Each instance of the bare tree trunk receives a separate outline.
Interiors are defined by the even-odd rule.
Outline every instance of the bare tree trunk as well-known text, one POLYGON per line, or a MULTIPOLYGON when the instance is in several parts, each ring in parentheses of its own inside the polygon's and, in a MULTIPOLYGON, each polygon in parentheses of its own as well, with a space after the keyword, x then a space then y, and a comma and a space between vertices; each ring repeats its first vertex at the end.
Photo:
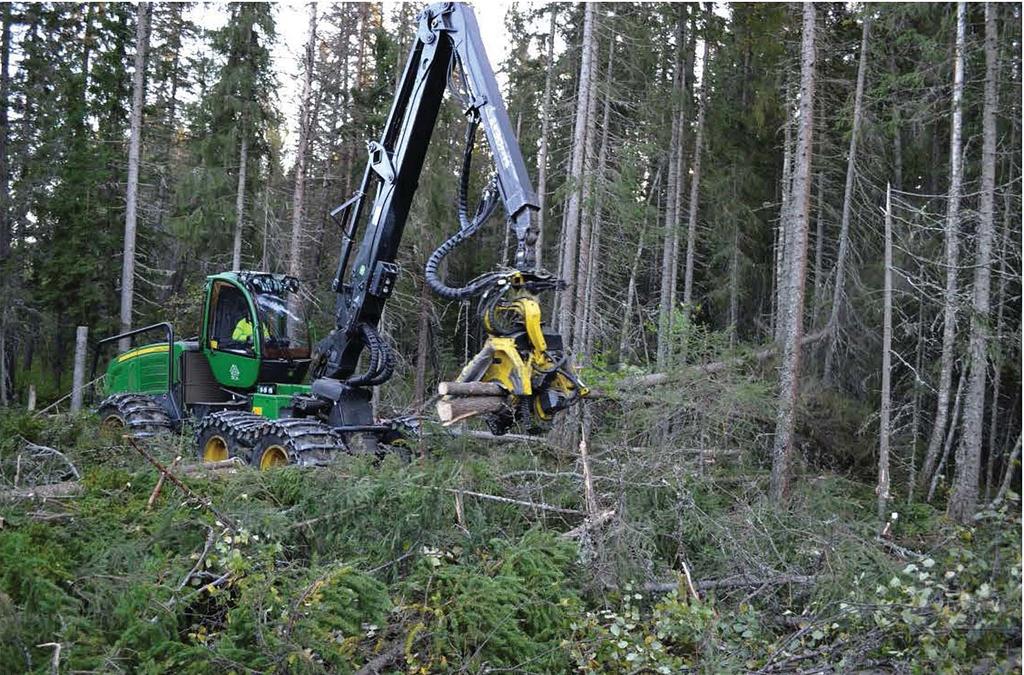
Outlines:
MULTIPOLYGON (((151 4, 147 2, 140 2, 137 7, 136 48, 134 63, 132 108, 131 112, 125 222, 120 307, 120 328, 123 333, 131 330, 133 312, 138 194, 142 121, 145 98, 145 83, 146 53, 148 48, 151 4)), ((124 351, 130 348, 130 339, 124 338, 119 343, 119 350, 124 351)))
MULTIPOLYGON (((317 36, 317 11, 315 2, 309 2, 308 7, 308 36, 304 57, 304 75, 300 106, 298 143, 296 159, 293 198, 292 225, 288 271, 289 275, 302 279, 304 275, 302 243, 305 235, 303 219, 308 148, 311 134, 315 124, 312 102, 312 83, 315 64, 315 52, 317 36)), ((288 331, 289 336, 295 336, 301 328, 301 318, 304 313, 304 300, 300 292, 290 293, 288 301, 290 313, 288 331)))
POLYGON ((692 302, 692 297, 699 195, 699 188, 701 172, 701 158, 707 100, 709 67, 709 46, 710 40, 705 36, 702 59, 704 71, 704 77, 702 81, 694 143, 690 182, 690 200, 689 204, 687 242, 684 276, 683 303, 688 309, 692 302))
POLYGON ((779 383, 779 398, 776 422, 770 490, 773 501, 780 506, 787 500, 791 475, 793 436, 798 389, 800 347, 803 330, 803 313, 808 232, 811 152, 813 146, 815 71, 816 54, 815 39, 816 12, 814 4, 806 2, 803 6, 803 26, 801 56, 801 77, 800 120, 795 158, 788 239, 792 242, 788 273, 788 310, 779 314, 787 318, 782 333, 782 360, 779 383))
MULTIPOLYGON (((9 165, 7 157, 7 146, 9 130, 9 104, 11 35, 12 14, 11 3, 4 3, 0 9, 2 16, 0 27, 0 262, 5 261, 10 252, 12 239, 12 229, 10 216, 9 165)), ((3 386, 3 380, 0 380, 0 394, 6 402, 6 390, 3 386)), ((0 370, 4 369, 4 365, 0 365, 0 370)))
POLYGON ((740 274, 739 263, 740 229, 738 223, 734 223, 732 247, 730 254, 729 279, 729 332, 730 346, 734 346, 738 338, 739 303, 739 294, 740 274))
POLYGON ((419 302, 417 322, 417 345, 413 400, 416 408, 421 410, 426 400, 426 374, 430 344, 430 313, 431 307, 429 291, 429 287, 424 278, 420 283, 419 302))
POLYGON ((817 325, 824 287, 823 270, 824 234, 824 204, 823 173, 820 169, 817 174, 817 202, 815 248, 813 274, 814 283, 813 288, 811 320, 813 325, 817 325))
POLYGON ((679 165, 678 160, 681 129, 681 117, 678 108, 683 95, 684 83, 682 75, 682 56, 684 33, 684 19, 682 15, 677 19, 676 48, 673 65, 673 79, 671 115, 672 119, 666 188, 666 196, 661 275, 658 330, 657 335, 657 365, 659 370, 667 369, 671 347, 671 322, 673 307, 673 282, 674 250, 678 243, 677 224, 677 183, 679 179, 679 165))
MULTIPOLYGON (((637 294, 637 278, 646 238, 648 223, 645 218, 638 240, 635 253, 633 257, 627 286, 625 306, 620 327, 619 346, 619 352, 620 360, 623 359, 628 347, 629 326, 633 325, 632 320, 633 305, 637 294)), ((649 206, 659 189, 662 175, 662 167, 659 166, 652 181, 645 204, 649 206)))
MULTIPOLYGON (((903 170, 902 135, 900 106, 898 102, 894 102, 892 107, 891 114, 893 133, 893 185, 897 191, 903 190, 903 182, 902 178, 903 170)), ((894 77, 898 76, 899 72, 894 51, 890 49, 888 55, 888 62, 890 75, 894 77)))
MULTIPOLYGON (((594 231, 599 215, 595 206, 594 191, 601 189, 596 183, 601 179, 595 167, 595 121, 598 95, 598 88, 595 81, 591 86, 587 106, 587 128, 585 146, 585 175, 581 192, 582 210, 581 216, 577 267, 574 294, 574 305, 575 311, 573 337, 577 351, 582 351, 581 358, 587 360, 586 346, 589 336, 589 320, 587 314, 591 274, 594 231)), ((611 64, 614 53, 614 40, 610 40, 606 86, 610 86, 611 64)), ((593 48, 596 53, 596 44, 593 48)))
POLYGON ((554 47, 558 6, 553 4, 548 7, 550 14, 550 21, 547 48, 546 70, 542 109, 542 125, 540 143, 538 154, 538 193, 539 206, 537 216, 537 237, 535 245, 535 263, 537 270, 542 267, 545 210, 547 203, 547 168, 549 149, 549 140, 551 121, 551 111, 554 47))
POLYGON ((10 375, 9 370, 9 362, 7 350, 7 319, 8 311, 5 303, 0 306, 0 407, 6 407, 10 404, 8 396, 10 375))
POLYGON ((241 136, 239 159, 238 183, 236 197, 236 217, 232 255, 232 270, 241 270, 241 259, 242 237, 244 221, 246 174, 247 169, 249 140, 247 127, 244 122, 241 126, 241 136))
POLYGON ((785 253, 786 249, 786 224, 789 219, 789 205, 791 200, 792 168, 792 126, 793 120, 789 105, 791 98, 791 86, 787 82, 786 95, 786 120, 784 126, 784 136, 781 201, 779 222, 775 230, 774 253, 775 268, 774 273, 774 286, 770 319, 770 326, 773 341, 780 341, 781 322, 780 317, 783 310, 786 267, 785 253))
POLYGON ((909 455, 908 486, 907 504, 912 503, 917 480, 916 473, 917 449, 919 437, 920 421, 921 382, 920 377, 922 366, 923 345, 924 303, 919 296, 918 309, 915 364, 911 418, 911 425, 909 455))
POLYGON ((600 251, 600 243, 605 186, 605 172, 609 147, 611 96, 613 81, 613 63, 615 40, 610 40, 608 63, 607 67, 600 147, 594 172, 595 189, 594 205, 592 213, 591 237, 586 288, 584 323, 586 330, 583 348, 584 358, 589 362, 589 355, 593 353, 593 345, 595 334, 594 326, 597 313, 597 298, 599 294, 598 285, 601 277, 597 274, 600 251))
POLYGON ((953 519, 965 524, 971 520, 977 507, 980 474, 986 375, 988 367, 987 350, 988 345, 992 244, 994 236, 994 212, 996 153, 996 123, 998 63, 996 13, 996 4, 985 2, 985 47, 986 72, 984 89, 982 166, 979 224, 976 233, 977 255, 975 268, 973 308, 969 349, 969 379, 964 404, 962 431, 957 451, 953 488, 948 507, 949 514, 953 519))
MULTIPOLYGON (((1006 259, 1010 229, 1013 225, 1011 204, 1012 190, 1007 190, 1004 196, 1003 230, 1000 237, 1000 268, 996 295, 998 308, 994 339, 996 352, 993 382, 992 402, 990 409, 988 455, 986 465, 985 500, 989 499, 993 485, 996 457, 999 415, 1000 408, 999 404, 1004 356, 1003 334, 1006 278, 1008 274, 1006 259)), ((1010 147, 1014 147, 1016 133, 1012 133, 1010 147)))
POLYGON ((962 186, 962 141, 962 105, 964 82, 964 64, 966 17, 965 3, 959 2, 958 7, 956 37, 956 53, 954 73, 952 124, 950 144, 950 180, 945 229, 945 247, 946 285, 944 297, 944 315, 942 347, 940 361, 940 374, 936 405, 936 411, 929 443, 920 475, 922 485, 926 484, 934 470, 947 425, 956 333, 956 323, 959 212, 962 186))
POLYGON ((855 91, 852 126, 848 157, 846 178, 842 208, 831 312, 826 326, 829 332, 826 346, 823 379, 829 384, 833 383, 840 316, 841 309, 845 302, 846 267, 848 263, 850 243, 850 219, 856 170, 856 159, 862 114, 864 85, 867 67, 868 41, 870 29, 870 18, 866 16, 863 24, 860 57, 855 91))
POLYGON ((893 255, 891 187, 887 185, 885 219, 885 259, 883 307, 883 337, 882 352, 879 457, 878 462, 878 480, 876 489, 878 517, 884 523, 890 494, 890 445, 891 423, 891 356, 892 334, 892 275, 893 255))
POLYGON ((941 458, 937 467, 931 476, 929 490, 927 494, 926 501, 931 502, 940 479, 943 476, 946 464, 948 460, 956 431, 956 422, 959 418, 963 391, 968 374, 967 372, 962 372, 958 379, 958 383, 953 406, 952 423, 949 425, 942 448, 941 458))
POLYGON ((70 405, 70 413, 75 414, 81 412, 84 396, 86 358, 88 350, 88 326, 77 326, 76 332, 75 355, 74 353, 72 387, 70 405))
POLYGON ((674 195, 674 208, 676 220, 671 246, 671 261, 669 267, 672 276, 669 285, 669 307, 678 307, 678 295, 680 266, 679 261, 681 229, 679 225, 683 208, 683 196, 685 192, 687 176, 684 167, 688 154, 688 134, 689 126, 687 122, 696 54, 696 14, 690 18, 689 36, 686 42, 686 49, 681 76, 682 80, 681 93, 683 97, 677 114, 680 121, 678 151, 676 157, 677 177, 674 195))
POLYGON ((1004 472, 1003 480, 996 496, 992 503, 993 507, 997 507, 1003 500, 1010 487, 1013 477, 1016 472, 1016 466, 1020 457, 1022 446, 1022 440, 1019 434, 1004 472))
MULTIPOLYGON (((12 243, 12 221, 10 216, 9 167, 7 156, 7 142, 9 130, 9 116, 8 112, 10 76, 9 71, 11 44, 11 28, 12 20, 11 3, 4 3, 0 9, 2 16, 0 20, 0 265, 9 257, 12 243)), ((8 354, 8 302, 7 297, 9 293, 5 291, 3 301, 0 301, 0 406, 6 407, 9 403, 10 383, 12 379, 9 366, 12 360, 8 354)))
MULTIPOLYGON (((581 47, 581 61, 577 97, 577 105, 573 137, 573 145, 569 179, 572 183, 566 210, 562 240, 563 250, 560 267, 560 278, 572 280, 576 279, 576 262, 579 251, 579 227, 583 184, 585 180, 585 155, 587 131, 591 120, 588 119, 590 92, 596 69, 594 65, 594 36, 595 10, 593 4, 587 3, 584 10, 584 23, 581 47)), ((573 295, 563 292, 560 296, 559 319, 559 330, 567 347, 571 348, 574 311, 573 295)))

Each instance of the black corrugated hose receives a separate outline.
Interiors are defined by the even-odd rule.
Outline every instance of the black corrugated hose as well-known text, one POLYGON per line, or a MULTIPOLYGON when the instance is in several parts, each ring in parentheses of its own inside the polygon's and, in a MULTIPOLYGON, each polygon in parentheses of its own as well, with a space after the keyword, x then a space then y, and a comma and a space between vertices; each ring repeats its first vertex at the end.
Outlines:
POLYGON ((479 123, 479 116, 473 115, 469 121, 458 195, 457 208, 460 229, 433 252, 426 263, 425 274, 427 282, 432 291, 443 298, 451 300, 462 300, 480 295, 492 286, 503 274, 495 272, 486 273, 477 277, 462 287, 450 287, 439 276, 438 269, 442 260, 456 248, 474 235, 493 213, 497 204, 499 195, 495 177, 485 189, 472 219, 468 219, 468 195, 472 154, 476 129, 479 123))

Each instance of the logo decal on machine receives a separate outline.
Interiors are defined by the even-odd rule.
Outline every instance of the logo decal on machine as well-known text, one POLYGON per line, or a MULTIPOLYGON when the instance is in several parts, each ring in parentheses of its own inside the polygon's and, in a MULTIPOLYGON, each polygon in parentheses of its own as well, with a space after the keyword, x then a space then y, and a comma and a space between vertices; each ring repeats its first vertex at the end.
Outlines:
POLYGON ((238 381, 240 377, 240 372, 238 367, 236 364, 232 364, 229 371, 230 377, 232 381, 238 381))

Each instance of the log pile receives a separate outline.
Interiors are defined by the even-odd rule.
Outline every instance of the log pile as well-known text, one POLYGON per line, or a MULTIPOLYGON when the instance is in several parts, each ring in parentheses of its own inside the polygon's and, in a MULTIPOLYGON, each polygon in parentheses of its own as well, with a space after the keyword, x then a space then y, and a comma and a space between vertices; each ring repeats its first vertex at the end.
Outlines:
POLYGON ((483 414, 500 412, 507 404, 508 392, 500 385, 493 382, 441 382, 438 387, 438 392, 442 397, 436 405, 439 420, 446 426, 483 414))

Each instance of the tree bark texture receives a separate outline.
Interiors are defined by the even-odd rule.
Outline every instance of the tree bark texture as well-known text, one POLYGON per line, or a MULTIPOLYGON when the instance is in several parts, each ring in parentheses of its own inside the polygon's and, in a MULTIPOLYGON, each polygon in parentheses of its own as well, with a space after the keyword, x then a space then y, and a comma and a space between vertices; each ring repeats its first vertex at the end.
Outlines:
MULTIPOLYGON (((592 120, 588 119, 590 92, 596 72, 594 53, 596 11, 593 4, 587 3, 584 10, 584 23, 581 50, 581 59, 569 179, 572 185, 567 202, 562 240, 563 250, 560 267, 560 276, 564 279, 575 279, 577 258, 579 254, 579 228, 583 185, 585 180, 586 136, 592 120)), ((572 291, 560 294, 561 305, 559 309, 559 330, 566 346, 571 348, 574 311, 572 291)))
POLYGON ((782 333, 782 360, 779 382, 779 393, 770 487, 771 496, 777 505, 782 505, 787 498, 790 484, 795 414, 798 392, 800 346, 803 332, 803 313, 808 232, 811 155, 813 144, 816 52, 815 37, 816 10, 814 4, 806 2, 803 6, 803 26, 801 52, 801 77, 800 118, 794 162, 794 171, 787 239, 792 242, 787 272, 789 293, 785 300, 789 310, 779 314, 786 318, 782 333))
POLYGON ((890 496, 890 448, 891 426, 891 386, 892 376, 891 359, 892 337, 892 275, 893 255, 892 220, 891 187, 887 186, 886 196, 884 262, 883 326, 881 380, 880 426, 878 469, 878 479, 876 488, 878 517, 880 521, 885 521, 887 507, 890 496))
POLYGON ((694 142, 690 181, 690 192, 688 216, 687 243, 684 276, 683 303, 688 309, 692 302, 696 239, 699 197, 699 189, 701 173, 701 159, 708 94, 709 60, 709 40, 705 38, 704 43, 702 61, 704 69, 694 142))
POLYGON ((957 269, 959 262, 959 225, 962 182, 962 127, 966 17, 966 3, 958 3, 952 110, 952 125, 950 139, 950 180, 945 224, 944 247, 946 282, 944 297, 942 347, 940 361, 940 374, 937 389, 936 411, 928 447, 920 475, 922 487, 930 481, 942 445, 949 416, 949 406, 956 333, 956 312, 958 286, 957 269))
POLYGON ((985 40, 984 45, 986 68, 982 122, 983 126, 982 167, 979 222, 975 237, 977 242, 969 350, 969 376, 963 407, 962 431, 957 449, 953 488, 948 507, 949 514, 954 519, 965 524, 972 519, 977 506, 981 461, 986 375, 988 368, 987 354, 989 325, 992 245, 994 234, 994 200, 995 196, 997 84, 998 68, 996 5, 990 2, 985 4, 985 40))
POLYGON ((245 191, 249 141, 246 125, 243 123, 241 127, 241 135, 239 158, 238 182, 236 196, 236 218, 232 254, 232 270, 241 270, 241 255, 245 208, 245 191))
POLYGON ((552 88, 555 37, 558 6, 553 4, 548 6, 550 13, 549 33, 547 43, 547 52, 545 82, 542 109, 542 125, 540 143, 538 154, 538 187, 537 238, 535 244, 535 261, 538 269, 542 267, 545 211, 547 204, 547 169, 552 111, 552 88))

